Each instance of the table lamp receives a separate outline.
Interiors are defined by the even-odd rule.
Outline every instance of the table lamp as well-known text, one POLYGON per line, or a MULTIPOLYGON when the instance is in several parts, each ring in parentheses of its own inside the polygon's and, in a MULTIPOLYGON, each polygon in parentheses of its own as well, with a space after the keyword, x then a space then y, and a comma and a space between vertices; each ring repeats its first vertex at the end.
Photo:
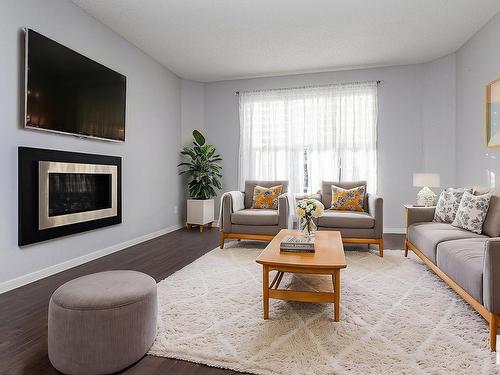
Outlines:
POLYGON ((417 196, 416 202, 417 206, 424 206, 426 207, 435 205, 436 199, 436 194, 429 187, 440 187, 440 175, 435 173, 413 173, 413 187, 422 187, 417 196))

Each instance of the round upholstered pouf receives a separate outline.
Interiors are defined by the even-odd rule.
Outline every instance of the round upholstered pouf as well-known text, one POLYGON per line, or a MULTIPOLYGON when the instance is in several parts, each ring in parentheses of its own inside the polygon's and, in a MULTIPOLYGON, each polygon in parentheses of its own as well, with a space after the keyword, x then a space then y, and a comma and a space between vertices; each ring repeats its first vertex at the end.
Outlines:
POLYGON ((50 300, 48 319, 48 350, 49 358, 54 367, 65 374, 106 374, 118 371, 139 360, 148 350, 152 344, 156 335, 157 305, 157 289, 155 280, 149 276, 140 272, 123 270, 103 272, 84 276, 65 283, 55 291, 50 300))

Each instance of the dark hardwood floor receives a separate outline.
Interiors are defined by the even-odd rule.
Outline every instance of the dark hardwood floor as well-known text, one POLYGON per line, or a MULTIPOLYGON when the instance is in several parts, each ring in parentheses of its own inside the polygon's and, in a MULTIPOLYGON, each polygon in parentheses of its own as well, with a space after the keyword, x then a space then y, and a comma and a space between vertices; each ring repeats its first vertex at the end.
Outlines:
MULTIPOLYGON (((216 228, 200 233, 195 230, 179 230, 82 265, 0 295, 0 374, 55 374, 59 373, 50 364, 47 353, 47 316, 48 302, 52 293, 62 284, 77 277, 91 273, 116 269, 130 269, 148 273, 158 282, 218 246, 219 236, 216 228)), ((236 374, 236 372, 173 359, 145 356, 140 361, 121 372, 123 374, 180 374, 193 375, 236 374)), ((403 235, 392 235, 384 235, 385 249, 403 249, 403 235)))

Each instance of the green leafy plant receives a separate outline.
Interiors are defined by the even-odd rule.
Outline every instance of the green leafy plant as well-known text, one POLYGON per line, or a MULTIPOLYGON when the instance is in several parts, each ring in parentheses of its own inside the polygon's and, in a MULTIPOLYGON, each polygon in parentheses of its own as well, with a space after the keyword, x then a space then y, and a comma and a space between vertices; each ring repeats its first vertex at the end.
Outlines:
POLYGON ((217 163, 222 160, 213 145, 206 144, 205 138, 198 130, 194 130, 192 134, 194 139, 193 146, 189 147, 184 147, 181 153, 189 160, 179 164, 178 167, 184 167, 178 174, 187 174, 190 179, 188 186, 189 194, 194 199, 210 199, 216 196, 216 189, 221 189, 222 187, 220 180, 222 177, 222 167, 217 163))

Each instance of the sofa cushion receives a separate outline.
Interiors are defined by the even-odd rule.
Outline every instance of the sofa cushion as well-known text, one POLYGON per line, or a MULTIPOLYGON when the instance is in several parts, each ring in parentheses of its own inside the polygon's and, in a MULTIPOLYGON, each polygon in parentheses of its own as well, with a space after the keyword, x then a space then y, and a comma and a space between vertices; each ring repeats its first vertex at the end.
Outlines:
POLYGON ((482 233, 483 224, 487 214, 491 197, 490 193, 482 195, 474 195, 468 192, 465 192, 461 200, 459 207, 452 225, 461 228, 480 234, 482 233))
POLYGON ((268 188, 256 185, 254 189, 253 196, 253 202, 251 208, 262 209, 278 209, 278 201, 279 197, 282 193, 283 189, 283 185, 279 185, 268 188))
POLYGON ((232 233, 248 234, 261 235, 274 236, 279 233, 280 227, 276 225, 262 225, 264 226, 256 225, 242 225, 232 224, 232 233))
MULTIPOLYGON (((434 218, 434 222, 439 222, 452 223, 454 220, 461 201, 463 195, 466 190, 464 189, 454 189, 450 188, 441 192, 436 206, 434 218)), ((472 189, 466 189, 471 193, 472 193, 472 189)))
MULTIPOLYGON (((360 186, 365 186, 365 193, 366 191, 366 181, 341 182, 329 181, 322 181, 321 194, 321 201, 325 207, 330 207, 332 200, 332 185, 340 187, 344 189, 351 189, 360 186)), ((367 194, 365 194, 364 201, 364 210, 367 211, 367 194)))
POLYGON ((253 198, 254 190, 257 185, 263 187, 269 188, 273 186, 279 185, 283 185, 282 193, 288 192, 288 181, 284 180, 269 181, 261 180, 246 180, 245 183, 245 199, 244 197, 245 208, 251 208, 253 202, 253 198))
POLYGON ((337 231, 341 232, 342 238, 348 238, 379 239, 380 235, 376 233, 375 228, 349 228, 327 227, 319 227, 319 230, 324 231, 337 231))
POLYGON ((334 210, 351 211, 364 212, 364 201, 366 186, 362 185, 351 189, 344 189, 337 186, 333 185, 331 186, 332 192, 331 209, 334 210))
POLYGON ((436 265, 436 253, 437 245, 442 242, 459 239, 474 238, 486 238, 486 236, 473 233, 469 231, 459 228, 457 228, 448 223, 422 222, 409 225, 407 232, 407 239, 432 262, 436 265))
POLYGON ((278 225, 278 211, 271 209, 244 209, 231 214, 231 221, 233 224, 246 225, 255 225, 259 226, 266 225, 278 225))
POLYGON ((448 241, 440 243, 437 248, 437 266, 454 281, 458 284, 478 302, 483 304, 483 268, 485 248, 485 243, 489 238, 474 238, 470 239, 465 239, 448 241))
POLYGON ((375 220, 372 216, 365 212, 330 210, 332 211, 325 211, 323 215, 319 219, 319 227, 345 228, 373 228, 375 224, 375 220))

